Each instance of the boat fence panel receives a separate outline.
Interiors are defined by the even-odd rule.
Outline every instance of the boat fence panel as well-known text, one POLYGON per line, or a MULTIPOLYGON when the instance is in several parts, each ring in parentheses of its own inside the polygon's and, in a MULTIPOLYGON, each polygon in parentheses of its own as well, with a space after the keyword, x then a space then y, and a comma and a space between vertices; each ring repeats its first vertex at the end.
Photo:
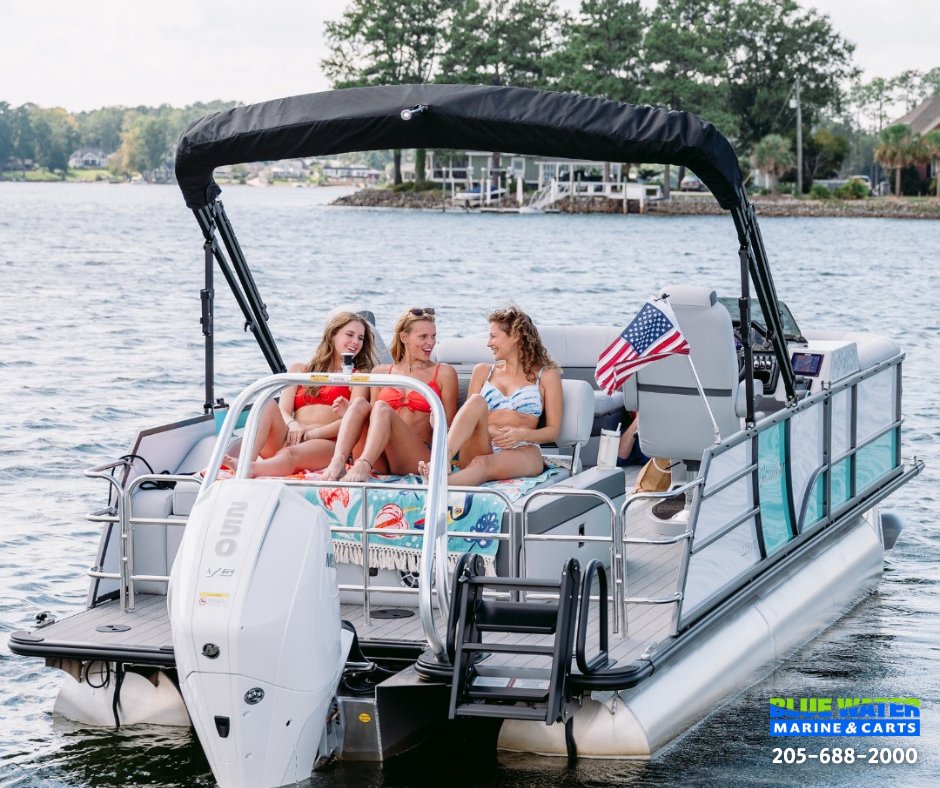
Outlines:
POLYGON ((820 520, 824 516, 825 486, 825 477, 820 471, 824 463, 824 408, 817 407, 800 411, 794 414, 789 421, 789 435, 790 457, 789 473, 792 499, 796 516, 796 528, 802 532, 820 520))
POLYGON ((847 502, 851 495, 851 468, 853 460, 848 451, 851 447, 852 419, 853 412, 850 389, 835 392, 831 401, 830 454, 832 465, 829 478, 830 484, 830 508, 834 509, 847 502))
POLYGON ((889 494, 892 480, 905 474, 900 454, 901 356, 897 356, 858 373, 796 406, 759 423, 755 430, 729 437, 722 445, 705 450, 702 466, 702 496, 692 513, 693 538, 678 622, 680 630, 760 573, 795 539, 811 539, 824 529, 867 510, 889 494))
MULTIPOLYGON (((696 526, 687 573, 682 607, 684 611, 694 610, 704 601, 713 597, 737 578, 747 573, 761 561, 757 531, 752 470, 743 475, 739 473, 720 485, 713 485, 702 493, 695 521, 696 526)), ((753 443, 748 440, 726 453, 736 458, 737 470, 753 468, 753 443)), ((721 467, 727 460, 716 457, 721 467)))
POLYGON ((703 494, 711 496, 716 490, 734 477, 741 475, 742 469, 746 469, 751 464, 750 453, 750 445, 745 442, 732 447, 726 451, 718 454, 713 454, 709 456, 708 464, 703 494))
POLYGON ((858 383, 856 437, 858 448, 855 460, 856 490, 864 490, 900 464, 900 425, 894 426, 899 406, 900 367, 889 368, 858 383))
POLYGON ((795 536, 794 519, 792 513, 787 456, 789 452, 788 439, 788 421, 780 421, 757 435, 758 449, 758 499, 760 503, 761 528, 765 555, 770 555, 786 544, 795 536))

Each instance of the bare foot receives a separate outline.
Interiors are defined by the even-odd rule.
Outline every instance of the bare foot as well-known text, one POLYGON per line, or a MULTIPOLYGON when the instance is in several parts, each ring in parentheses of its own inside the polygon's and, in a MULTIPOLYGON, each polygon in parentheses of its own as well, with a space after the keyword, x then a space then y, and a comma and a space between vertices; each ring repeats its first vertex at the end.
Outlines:
POLYGON ((334 456, 330 463, 321 473, 320 479, 323 481, 337 481, 344 478, 346 474, 346 465, 343 459, 334 456))
POLYGON ((430 467, 428 462, 421 460, 418 464, 418 474, 422 477, 425 484, 429 483, 430 467))
POLYGON ((234 471, 237 467, 238 461, 238 457, 233 455, 227 454, 223 456, 223 465, 234 471))
POLYGON ((351 482, 363 482, 367 481, 371 478, 372 466, 368 460, 360 457, 355 461, 346 474, 345 480, 351 482))

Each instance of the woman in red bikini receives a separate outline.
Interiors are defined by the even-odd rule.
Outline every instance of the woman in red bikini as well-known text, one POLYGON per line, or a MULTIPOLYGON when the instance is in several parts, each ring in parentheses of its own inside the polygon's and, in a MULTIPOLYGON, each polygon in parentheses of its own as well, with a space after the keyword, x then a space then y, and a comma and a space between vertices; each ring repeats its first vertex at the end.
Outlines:
MULTIPOLYGON (((326 466, 332 456, 342 417, 352 402, 361 399, 365 404, 366 390, 358 386, 353 393, 347 386, 323 386, 313 384, 304 386, 290 386, 282 389, 279 403, 269 402, 262 416, 253 454, 250 476, 283 476, 305 469, 317 470, 326 466)), ((354 370, 369 371, 374 367, 376 355, 372 330, 367 321, 353 312, 341 311, 329 318, 322 338, 310 362, 293 364, 288 371, 297 373, 340 371, 342 367, 342 354, 354 355, 354 370)))
MULTIPOLYGON (((429 460, 432 430, 430 404, 416 391, 403 391, 394 387, 370 388, 371 403, 359 398, 351 403, 343 418, 332 459, 321 477, 326 480, 366 481, 373 471, 403 474, 413 472, 419 461, 429 460), (351 455, 355 460, 347 471, 346 462, 351 455)), ((434 310, 429 308, 411 308, 397 321, 389 348, 395 363, 375 368, 374 372, 409 376, 426 383, 441 399, 449 426, 456 410, 457 390, 457 372, 449 364, 433 363, 431 354, 436 343, 436 330, 434 310)))

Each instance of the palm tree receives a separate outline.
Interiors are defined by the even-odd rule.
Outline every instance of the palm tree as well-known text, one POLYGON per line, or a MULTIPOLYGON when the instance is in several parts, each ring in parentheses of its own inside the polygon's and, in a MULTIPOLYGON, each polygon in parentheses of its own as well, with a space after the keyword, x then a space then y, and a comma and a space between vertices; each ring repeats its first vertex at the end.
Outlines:
POLYGON ((895 174, 895 196, 900 198, 901 190, 901 170, 914 162, 917 158, 917 148, 920 142, 908 124, 894 124, 884 128, 880 135, 881 143, 875 151, 875 158, 883 166, 889 169, 893 169, 895 174))
POLYGON ((768 134, 755 145, 753 156, 753 163, 756 168, 766 171, 770 175, 772 193, 776 193, 779 176, 793 167, 795 157, 789 140, 778 134, 768 134))
POLYGON ((925 157, 933 163, 936 183, 936 196, 940 199, 940 129, 935 129, 922 137, 921 141, 923 145, 925 157))

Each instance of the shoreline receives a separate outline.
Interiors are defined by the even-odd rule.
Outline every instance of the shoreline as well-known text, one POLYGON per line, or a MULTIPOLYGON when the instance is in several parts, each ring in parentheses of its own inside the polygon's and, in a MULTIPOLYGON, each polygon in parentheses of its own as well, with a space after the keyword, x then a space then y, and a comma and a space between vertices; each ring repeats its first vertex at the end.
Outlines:
MULTIPOLYGON (((751 199, 758 216, 767 217, 940 219, 940 198, 913 198, 871 197, 860 200, 828 200, 798 199, 788 196, 770 196, 754 195, 751 199)), ((431 210, 458 210, 436 189, 423 192, 398 192, 382 189, 364 189, 332 201, 331 205, 359 207, 431 210)), ((726 213, 710 195, 700 194, 674 193, 670 200, 647 201, 645 213, 655 215, 725 215, 726 213)), ((594 213, 623 214, 623 202, 595 196, 595 198, 559 201, 556 213, 594 213)), ((490 207, 512 209, 517 207, 515 201, 505 200, 490 207)), ((638 213, 638 203, 630 200, 630 214, 638 213)))

